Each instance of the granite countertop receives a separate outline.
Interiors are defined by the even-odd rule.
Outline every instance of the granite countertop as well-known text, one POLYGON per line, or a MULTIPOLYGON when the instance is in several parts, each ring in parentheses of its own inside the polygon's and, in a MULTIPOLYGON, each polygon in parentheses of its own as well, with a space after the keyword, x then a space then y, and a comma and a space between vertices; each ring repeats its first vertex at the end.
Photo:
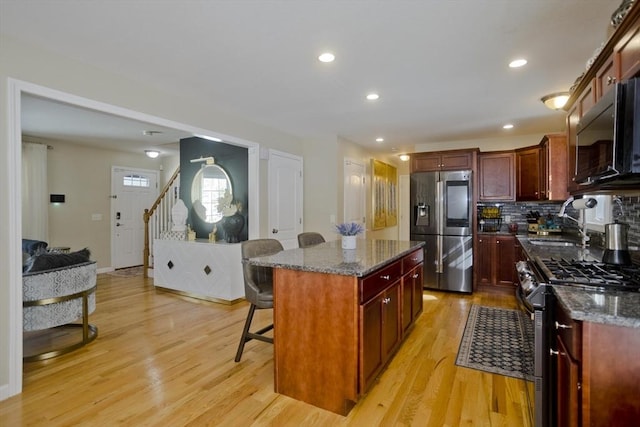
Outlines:
MULTIPOLYGON (((631 292, 591 289, 580 287, 553 285, 552 289, 559 302, 574 320, 629 327, 640 328, 640 292, 631 292)), ((578 240, 565 236, 527 236, 519 235, 518 240, 529 258, 537 256, 541 258, 560 258, 590 261, 601 261, 603 252, 600 248, 589 247, 583 250, 578 240), (531 243, 531 239, 554 241, 571 241, 578 244, 578 246, 566 246, 536 245, 531 243)))
POLYGON ((574 320, 583 321, 636 328, 640 328, 640 292, 610 291, 599 291, 567 286, 551 286, 559 302, 574 320))
POLYGON ((289 249, 270 256, 257 257, 242 261, 253 265, 277 268, 361 277, 366 275, 424 246, 424 241, 409 241, 357 239, 357 249, 349 250, 342 250, 340 240, 326 242, 312 247, 289 249))

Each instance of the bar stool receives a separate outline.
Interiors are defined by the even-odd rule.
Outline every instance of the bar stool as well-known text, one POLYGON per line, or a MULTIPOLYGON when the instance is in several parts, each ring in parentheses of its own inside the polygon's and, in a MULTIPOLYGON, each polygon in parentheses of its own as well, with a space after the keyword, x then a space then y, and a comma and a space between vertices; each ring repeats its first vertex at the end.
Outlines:
POLYGON ((324 237, 320 233, 314 232, 303 232, 305 233, 300 233, 297 237, 300 248, 304 248, 316 245, 325 242, 324 237))
POLYGON ((243 271, 245 294, 245 298, 251 304, 249 310, 235 359, 235 362, 239 362, 241 358, 245 343, 253 339, 259 340, 264 342, 273 343, 273 338, 264 336, 263 334, 273 329, 274 325, 272 324, 254 332, 249 331, 254 314, 256 309, 264 309, 273 308, 273 275, 272 268, 249 265, 243 261, 249 258, 276 254, 284 249, 279 241, 275 239, 255 239, 241 242, 241 250, 243 262, 243 271))

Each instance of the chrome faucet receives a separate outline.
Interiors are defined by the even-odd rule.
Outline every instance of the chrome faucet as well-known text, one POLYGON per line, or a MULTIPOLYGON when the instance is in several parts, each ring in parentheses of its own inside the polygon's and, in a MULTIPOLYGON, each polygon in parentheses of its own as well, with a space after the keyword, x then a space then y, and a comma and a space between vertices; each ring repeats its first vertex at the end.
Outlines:
POLYGON ((567 218, 577 223, 579 232, 582 238, 582 248, 585 250, 590 239, 586 232, 586 216, 583 212, 582 218, 582 222, 566 214, 565 209, 571 204, 576 209, 583 210, 592 208, 597 205, 597 200, 593 198, 574 199, 571 195, 563 204, 557 216, 563 218, 567 218))

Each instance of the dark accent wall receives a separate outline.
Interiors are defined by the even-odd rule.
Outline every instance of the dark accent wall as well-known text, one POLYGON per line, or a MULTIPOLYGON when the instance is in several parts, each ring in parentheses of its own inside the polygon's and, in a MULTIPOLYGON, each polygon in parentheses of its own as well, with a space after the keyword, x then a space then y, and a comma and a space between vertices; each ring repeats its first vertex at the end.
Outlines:
MULTIPOLYGON (((247 148, 216 142, 197 137, 191 137, 180 140, 180 197, 185 204, 189 212, 187 223, 195 230, 197 238, 208 238, 213 226, 201 220, 194 212, 191 197, 191 184, 195 175, 201 167, 201 163, 191 163, 191 159, 211 156, 215 158, 215 163, 225 169, 230 178, 233 190, 234 201, 242 204, 242 214, 245 218, 245 225, 240 235, 240 240, 247 240, 249 223, 247 218, 248 206, 248 152, 247 148)), ((220 222, 217 222, 217 238, 221 240, 224 236, 220 222)))

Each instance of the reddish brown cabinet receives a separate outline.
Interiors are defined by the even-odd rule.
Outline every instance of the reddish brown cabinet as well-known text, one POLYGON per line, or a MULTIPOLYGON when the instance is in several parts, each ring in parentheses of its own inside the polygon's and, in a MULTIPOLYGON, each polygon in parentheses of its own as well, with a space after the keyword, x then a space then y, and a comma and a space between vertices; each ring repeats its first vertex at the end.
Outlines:
POLYGON ((544 136, 539 145, 516 149, 516 177, 517 190, 516 201, 564 200, 568 197, 567 184, 567 153, 566 134, 550 134, 544 136))
POLYGON ((472 170, 474 163, 474 156, 477 150, 453 150, 449 151, 416 153, 411 155, 411 172, 445 171, 446 170, 472 170))
POLYGON ((561 304, 556 305, 556 345, 551 351, 557 370, 557 426, 607 426, 614 425, 627 426, 636 425, 640 411, 640 385, 637 380, 640 376, 640 330, 636 328, 574 320, 561 304))
POLYGON ((516 199, 523 201, 533 201, 544 200, 546 197, 546 190, 543 179, 543 175, 545 171, 545 167, 543 153, 543 149, 540 145, 516 150, 516 199))
POLYGON ((389 357, 395 350, 400 342, 401 333, 400 316, 400 279, 361 307, 362 335, 362 369, 361 376, 363 383, 363 389, 367 389, 385 364, 389 357))
POLYGON ((479 185, 478 194, 479 201, 515 201, 516 196, 515 187, 515 151, 506 151, 479 153, 478 157, 478 181, 479 185))
POLYGON ((517 241, 514 235, 499 234, 479 233, 476 240, 476 244, 474 252, 474 263, 475 269, 476 285, 480 285, 499 286, 513 288, 513 283, 517 281, 515 267, 515 263, 519 258, 519 246, 515 245, 517 241))

